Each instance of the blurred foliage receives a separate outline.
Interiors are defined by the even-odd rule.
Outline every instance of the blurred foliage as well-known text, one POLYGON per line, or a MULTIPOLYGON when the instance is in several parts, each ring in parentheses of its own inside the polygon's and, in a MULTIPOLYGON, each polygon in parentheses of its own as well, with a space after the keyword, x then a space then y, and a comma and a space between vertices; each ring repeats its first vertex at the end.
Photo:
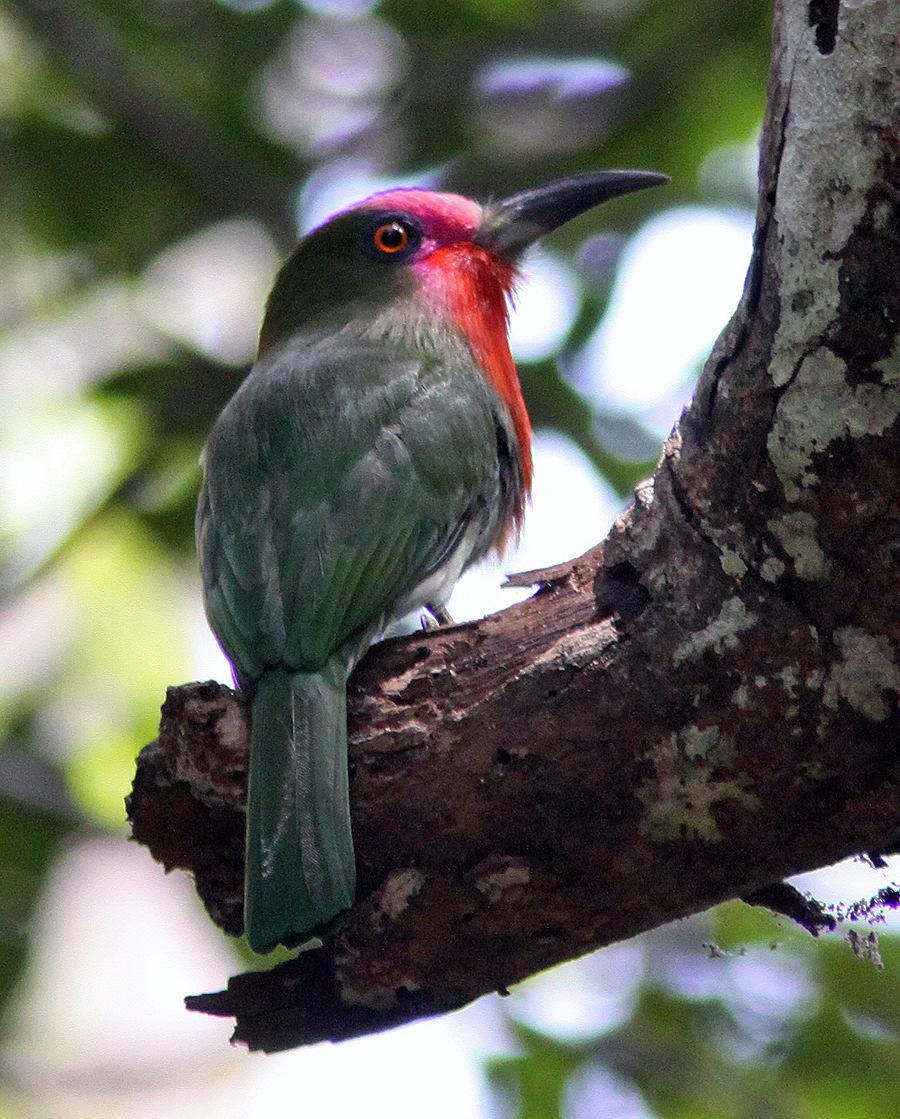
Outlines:
MULTIPOLYGON (((632 418, 607 413, 566 377, 568 358, 583 347, 606 312, 621 247, 652 211, 682 204, 751 206, 746 178, 727 172, 728 155, 751 143, 761 121, 769 46, 769 3, 690 0, 449 0, 424 6, 419 1, 295 0, 0 0, 0 716, 0 1008, 26 961, 33 908, 62 842, 76 829, 120 827, 134 754, 151 737, 165 685, 188 678, 205 657, 191 538, 199 453, 208 427, 252 360, 253 335, 275 262, 332 183, 344 177, 435 183, 479 197, 498 195, 582 168, 632 166, 666 171, 673 179, 666 193, 638 194, 581 219, 553 239, 578 279, 580 307, 556 354, 519 364, 534 425, 567 435, 621 498, 652 466, 655 439, 632 418), (609 237, 600 269, 585 264, 600 229, 609 237)), ((885 940, 883 974, 857 959, 837 940, 812 946, 789 932, 781 955, 808 973, 808 994, 781 1020, 734 1009, 724 983, 703 998, 666 984, 663 967, 647 966, 627 1016, 593 1038, 567 1041, 509 1014, 518 1054, 494 1060, 489 1071, 503 1111, 527 1119, 592 1116, 700 1119, 753 1116, 865 1119, 893 1114, 900 1081, 900 946, 885 940)), ((725 951, 786 938, 765 914, 736 905, 717 911, 715 937, 725 951)))
POLYGON ((44 811, 0 795, 0 947, 0 1014, 26 961, 30 918, 53 859, 58 854, 61 842, 68 828, 67 823, 52 812, 44 811))
POLYGON ((818 943, 767 912, 733 902, 704 919, 669 927, 643 940, 649 951, 643 980, 633 988, 631 1007, 622 1021, 590 1037, 564 1041, 513 1017, 513 1028, 520 1055, 495 1058, 489 1065, 490 1082, 518 1119, 613 1117, 632 1119, 868 1119, 895 1114, 900 1069, 900 936, 881 936, 879 948, 884 970, 865 959, 855 958, 848 944, 833 936, 818 943), (697 955, 703 930, 712 936, 704 963, 697 955), (594 1086, 587 1097, 578 1092, 579 1082, 594 1086), (680 954, 693 948, 687 961, 680 954))

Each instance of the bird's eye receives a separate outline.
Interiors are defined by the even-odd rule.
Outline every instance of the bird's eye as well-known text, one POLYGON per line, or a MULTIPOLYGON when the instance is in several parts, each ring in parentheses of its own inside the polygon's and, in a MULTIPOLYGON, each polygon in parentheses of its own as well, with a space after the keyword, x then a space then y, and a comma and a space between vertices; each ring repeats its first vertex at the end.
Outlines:
POLYGON ((410 242, 410 232, 407 226, 398 220, 392 220, 381 225, 374 231, 373 238, 374 247, 381 253, 390 254, 400 253, 407 248, 410 242))

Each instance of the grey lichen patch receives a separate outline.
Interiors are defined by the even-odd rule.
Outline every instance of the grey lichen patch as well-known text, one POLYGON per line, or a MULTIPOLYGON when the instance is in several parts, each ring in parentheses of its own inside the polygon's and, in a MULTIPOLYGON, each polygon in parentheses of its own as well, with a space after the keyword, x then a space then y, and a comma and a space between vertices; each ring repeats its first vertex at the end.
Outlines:
POLYGON ((760 566, 759 573, 762 578, 767 582, 774 583, 784 575, 786 570, 786 566, 783 561, 774 556, 770 556, 764 560, 760 566))
POLYGON ((746 574, 748 567, 746 563, 737 552, 726 549, 720 553, 720 564, 725 574, 735 578, 739 578, 746 574))
POLYGON ((737 801, 753 811, 759 808, 759 799, 735 781, 712 776, 713 772, 730 763, 734 756, 734 742, 716 726, 704 727, 691 726, 672 736, 657 748, 653 757, 657 777, 644 782, 636 793, 644 808, 639 827, 640 833, 658 841, 671 841, 688 838, 710 843, 718 842, 722 837, 713 812, 715 805, 725 801, 737 801))
POLYGON ((522 887, 527 886, 531 880, 531 872, 530 867, 520 860, 507 858, 503 865, 478 877, 475 882, 476 888, 487 897, 488 903, 495 904, 503 899, 512 890, 518 893, 522 887))
MULTIPOLYGON (((748 572, 748 565, 739 552, 733 546, 735 537, 740 530, 733 527, 728 531, 719 528, 705 519, 701 518, 700 525, 703 536, 711 542, 719 552, 719 561, 724 573, 733 578, 741 578, 748 572)), ((720 395, 724 388, 720 385, 719 391, 720 395)))
POLYGON ((683 838, 694 838, 710 843, 720 841, 721 835, 712 812, 714 802, 723 798, 715 785, 723 785, 727 783, 713 783, 703 774, 664 777, 657 782, 647 782, 638 791, 638 796, 645 806, 639 827, 640 833, 658 841, 674 841, 683 838))
POLYGON ((843 5, 840 50, 820 56, 808 26, 805 4, 785 5, 786 41, 791 45, 781 54, 781 84, 790 88, 790 113, 787 119, 774 211, 781 242, 779 258, 781 313, 769 370, 776 385, 787 384, 812 339, 823 336, 839 305, 840 255, 865 213, 868 193, 876 176, 880 145, 876 122, 889 129, 892 107, 859 61, 860 57, 885 58, 891 55, 890 45, 879 41, 882 35, 890 41, 890 19, 868 17, 864 6, 843 5), (857 127, 859 118, 871 123, 869 128, 857 127))
POLYGON ((727 801, 740 801, 746 808, 756 811, 760 807, 758 798, 744 789, 735 781, 712 779, 704 772, 665 777, 657 782, 646 782, 638 791, 638 796, 644 805, 644 811, 639 827, 641 834, 658 841, 675 841, 685 838, 696 839, 709 843, 719 842, 722 836, 712 811, 716 804, 727 801))
POLYGON ((790 111, 784 120, 784 139, 773 214, 773 228, 778 232, 768 251, 779 275, 780 316, 768 369, 776 387, 789 386, 779 402, 768 450, 788 500, 799 501, 804 488, 817 484, 810 458, 839 437, 881 433, 900 413, 896 360, 883 372, 882 383, 847 384, 845 362, 825 346, 832 324, 840 314, 845 253, 875 198, 884 197, 879 185, 885 138, 896 134, 897 74, 880 60, 895 57, 900 24, 900 7, 887 1, 842 3, 839 49, 820 56, 808 25, 806 4, 784 5, 786 49, 781 53, 777 79, 789 95, 790 111))
POLYGON ((742 600, 736 596, 732 596, 724 602, 717 617, 678 645, 673 653, 673 664, 678 667, 687 660, 695 660, 708 651, 719 652, 737 645, 739 635, 756 624, 757 617, 748 610, 742 600))
POLYGON ((373 919, 382 926, 385 921, 395 921, 408 907, 411 899, 419 894, 425 882, 425 877, 422 872, 414 868, 403 868, 391 872, 380 889, 373 912, 373 919))
POLYGON ((885 636, 870 634, 856 627, 845 627, 834 632, 834 637, 842 658, 832 666, 824 690, 823 701, 828 708, 836 709, 840 699, 846 700, 853 708, 873 722, 883 722, 897 707, 897 701, 900 696, 900 668, 895 661, 893 645, 885 636))
POLYGON ((795 511, 767 521, 767 528, 778 539, 785 551, 793 559, 795 573, 799 578, 810 581, 822 581, 827 577, 829 570, 828 560, 816 537, 816 521, 812 515, 803 511, 795 511))
POLYGON ((812 468, 812 456, 825 451, 836 439, 880 435, 900 417, 900 360, 881 362, 882 383, 865 382, 854 386, 848 383, 846 363, 825 346, 818 346, 803 358, 793 384, 780 400, 767 442, 770 457, 789 501, 799 501, 804 489, 815 486, 819 480, 812 468))
POLYGON ((722 733, 717 725, 712 725, 702 728, 692 725, 683 730, 679 736, 685 756, 691 760, 702 759, 713 765, 728 764, 734 759, 734 744, 730 737, 722 733))

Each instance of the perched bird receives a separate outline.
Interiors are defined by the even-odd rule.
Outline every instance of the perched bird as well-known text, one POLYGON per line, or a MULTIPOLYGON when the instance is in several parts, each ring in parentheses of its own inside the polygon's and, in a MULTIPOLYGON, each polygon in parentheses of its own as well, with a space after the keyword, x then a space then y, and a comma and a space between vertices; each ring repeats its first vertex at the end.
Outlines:
POLYGON ((213 427, 204 452, 204 476, 197 512, 197 540, 208 619, 253 706, 246 838, 245 931, 254 951, 298 943, 354 902, 355 867, 348 799, 346 696, 347 676, 385 626, 424 606, 439 620, 459 573, 493 549, 501 550, 521 524, 532 475, 530 424, 507 339, 508 304, 520 255, 537 238, 604 200, 667 181, 664 175, 633 170, 578 174, 483 206, 459 195, 404 188, 380 193, 341 213, 305 237, 282 266, 268 300, 256 363, 213 427))

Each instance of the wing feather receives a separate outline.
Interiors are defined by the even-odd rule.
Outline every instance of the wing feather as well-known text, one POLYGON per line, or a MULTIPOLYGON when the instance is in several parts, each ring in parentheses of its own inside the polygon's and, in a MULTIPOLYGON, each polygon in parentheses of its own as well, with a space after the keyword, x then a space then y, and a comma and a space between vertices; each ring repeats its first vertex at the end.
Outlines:
POLYGON ((496 527, 488 522, 500 489, 495 440, 497 398, 476 366, 459 363, 451 368, 406 350, 387 356, 381 346, 342 344, 293 350, 254 369, 215 425, 206 452, 204 488, 198 508, 197 534, 209 621, 241 674, 254 679, 268 662, 315 670, 354 634, 389 616, 392 608, 455 550, 471 517, 483 517, 484 552, 496 527))

